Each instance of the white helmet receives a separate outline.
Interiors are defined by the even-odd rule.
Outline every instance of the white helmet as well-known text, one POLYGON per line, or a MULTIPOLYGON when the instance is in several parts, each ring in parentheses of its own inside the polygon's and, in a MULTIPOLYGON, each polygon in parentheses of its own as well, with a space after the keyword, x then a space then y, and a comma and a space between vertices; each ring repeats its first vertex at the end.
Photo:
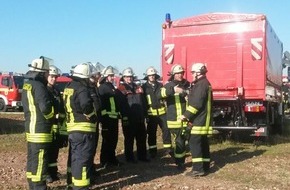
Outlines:
POLYGON ((48 72, 49 70, 49 63, 46 59, 42 58, 38 58, 40 59, 34 59, 31 64, 27 65, 29 66, 29 71, 44 72, 48 72))
POLYGON ((74 67, 72 74, 72 76, 80 78, 90 78, 92 75, 94 71, 94 69, 91 64, 87 63, 84 63, 80 64, 74 67))
POLYGON ((104 68, 101 73, 102 76, 105 77, 109 76, 110 75, 114 75, 115 74, 112 66, 107 66, 109 67, 104 68))
POLYGON ((202 75, 207 73, 207 69, 204 63, 193 63, 191 68, 191 72, 199 73, 202 74, 202 75))
POLYGON ((282 81, 284 83, 288 83, 288 79, 287 78, 283 78, 282 81))
POLYGON ((149 76, 149 75, 153 75, 157 74, 157 70, 152 66, 150 67, 146 70, 146 75, 149 76))
POLYGON ((132 76, 132 78, 134 74, 132 69, 133 68, 130 67, 126 68, 124 71, 123 69, 122 76, 132 76))
POLYGON ((49 68, 49 75, 59 76, 61 73, 59 69, 55 66, 54 65, 50 65, 49 68))
POLYGON ((172 66, 171 70, 171 74, 173 75, 177 73, 185 72, 184 68, 179 64, 176 64, 172 66))

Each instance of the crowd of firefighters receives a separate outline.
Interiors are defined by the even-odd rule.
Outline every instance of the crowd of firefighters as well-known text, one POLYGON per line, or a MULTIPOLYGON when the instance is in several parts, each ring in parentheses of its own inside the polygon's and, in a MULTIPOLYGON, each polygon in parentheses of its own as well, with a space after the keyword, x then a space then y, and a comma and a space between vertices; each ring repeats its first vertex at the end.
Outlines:
POLYGON ((92 64, 84 63, 77 65, 72 69, 71 76, 72 80, 65 88, 62 95, 55 85, 56 79, 59 75, 59 69, 53 65, 49 65, 49 61, 44 56, 29 63, 29 71, 25 74, 26 81, 23 88, 22 102, 25 116, 25 128, 27 143, 27 177, 29 188, 38 190, 47 189, 47 183, 59 180, 57 164, 59 149, 68 146, 67 178, 67 189, 88 189, 93 183, 97 175, 94 163, 94 157, 96 153, 100 130, 102 138, 100 150, 100 165, 105 168, 111 166, 118 167, 124 164, 116 158, 116 151, 119 133, 119 129, 122 129, 124 137, 124 150, 125 160, 128 164, 147 163, 157 156, 157 144, 156 139, 157 127, 161 127, 164 152, 173 157, 178 170, 185 171, 186 144, 188 143, 192 159, 192 171, 186 174, 194 177, 207 175, 210 168, 210 154, 208 136, 212 134, 212 93, 211 86, 206 77, 207 69, 205 63, 193 63, 191 69, 193 81, 189 82, 184 77, 185 70, 180 64, 174 64, 171 69, 169 80, 164 86, 158 81, 159 77, 155 68, 150 66, 146 71, 145 83, 141 85, 134 84, 134 72, 130 67, 123 70, 120 84, 115 88, 114 83, 114 69, 110 65, 99 72, 92 64), (134 144, 136 140, 136 156, 134 152, 134 144), (121 120, 122 128, 118 127, 121 120))

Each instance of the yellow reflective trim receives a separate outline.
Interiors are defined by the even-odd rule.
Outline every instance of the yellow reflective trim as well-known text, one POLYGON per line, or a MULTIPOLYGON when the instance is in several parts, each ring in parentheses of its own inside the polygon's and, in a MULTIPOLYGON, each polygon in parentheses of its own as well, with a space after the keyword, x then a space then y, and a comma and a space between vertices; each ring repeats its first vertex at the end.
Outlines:
POLYGON ((95 116, 95 112, 94 111, 88 114, 84 114, 85 116, 89 118, 93 116, 94 114, 95 116))
POLYGON ((210 158, 192 158, 192 162, 196 163, 197 162, 210 162, 210 158))
POLYGON ((49 119, 54 117, 54 107, 52 106, 51 112, 48 114, 47 114, 43 116, 47 119, 49 119))
POLYGON ((81 187, 87 186, 90 185, 90 178, 87 179, 87 171, 86 167, 83 167, 82 170, 82 179, 78 180, 80 179, 74 179, 76 178, 72 177, 72 181, 74 185, 74 186, 81 187))
POLYGON ((57 165, 56 161, 55 163, 50 163, 49 162, 48 167, 53 167, 57 166, 57 165))
POLYGON ((26 140, 29 142, 39 143, 43 143, 52 142, 52 134, 46 133, 36 133, 32 134, 30 133, 26 133, 26 140))
POLYGON ((77 122, 73 123, 67 123, 67 131, 69 132, 76 131, 91 132, 96 132, 96 125, 94 123, 84 122, 77 122))
POLYGON ((69 121, 67 122, 73 122, 74 120, 74 116, 72 111, 70 99, 74 92, 74 89, 70 88, 65 88, 63 94, 63 98, 64 102, 66 102, 65 106, 67 113, 67 118, 69 118, 69 121))
POLYGON ((154 116, 158 115, 162 115, 166 113, 166 108, 164 107, 157 109, 153 109, 151 106, 148 110, 148 115, 153 115, 154 116))
POLYGON ((151 97, 148 93, 147 97, 146 95, 147 99, 148 105, 151 105, 152 104, 151 97))
POLYGON ((157 148, 157 145, 153 145, 148 147, 149 149, 153 149, 157 148))
POLYGON ((163 86, 161 89, 161 97, 163 98, 167 97, 166 94, 166 90, 163 86))
POLYGON ((34 182, 40 182, 41 180, 41 175, 43 166, 43 162, 44 150, 42 149, 41 148, 38 156, 38 160, 37 171, 36 175, 31 175, 31 180, 34 182))
POLYGON ((199 111, 197 109, 189 105, 189 107, 188 105, 186 110, 192 113, 193 114, 195 114, 199 111))
POLYGON ((185 157, 186 153, 187 152, 184 152, 179 154, 175 153, 174 154, 175 158, 181 158, 185 157))
POLYGON ((180 117, 182 114, 182 110, 181 105, 180 98, 179 94, 176 94, 174 95, 175 99, 176 113, 177 118, 181 118, 180 117))
POLYGON ((26 172, 26 176, 29 180, 32 176, 32 173, 30 172, 26 172))
POLYGON ((170 144, 163 144, 163 147, 166 148, 171 148, 173 146, 170 144))
POLYGON ((181 120, 177 121, 169 121, 167 120, 168 129, 169 128, 181 128, 185 126, 186 126, 186 122, 182 122, 181 120))
POLYGON ((33 96, 32 93, 32 85, 30 84, 25 83, 23 89, 27 90, 28 107, 29 107, 30 116, 29 129, 30 133, 35 133, 36 117, 37 119, 36 113, 36 109, 33 96))

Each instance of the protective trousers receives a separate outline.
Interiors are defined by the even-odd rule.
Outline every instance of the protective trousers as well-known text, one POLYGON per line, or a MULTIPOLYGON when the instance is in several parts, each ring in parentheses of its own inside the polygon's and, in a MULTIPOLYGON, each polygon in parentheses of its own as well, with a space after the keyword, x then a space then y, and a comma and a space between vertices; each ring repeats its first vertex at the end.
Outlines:
POLYGON ((133 151, 134 145, 134 140, 136 137, 137 153, 137 157, 139 160, 143 160, 147 159, 146 140, 146 136, 147 136, 145 124, 144 120, 135 120, 131 121, 130 119, 129 124, 130 125, 123 126, 124 141, 125 151, 125 156, 127 161, 133 161, 135 160, 133 151))
POLYGON ((185 162, 186 150, 185 141, 186 141, 182 135, 183 128, 179 128, 177 129, 170 129, 171 132, 174 138, 175 145, 174 152, 175 162, 177 165, 186 163, 185 162))
POLYGON ((89 189, 90 181, 91 180, 92 180, 93 161, 95 148, 95 134, 94 132, 90 133, 86 133, 74 132, 69 134, 70 152, 71 169, 72 181, 72 185, 74 190, 85 189, 89 189))
POLYGON ((118 119, 114 119, 109 117, 106 114, 102 120, 102 128, 101 132, 102 136, 102 141, 100 157, 100 161, 102 165, 105 165, 107 163, 116 163, 117 161, 116 154, 115 156, 115 151, 117 146, 118 138, 118 119))
POLYGON ((53 179, 57 178, 58 167, 57 166, 57 160, 59 153, 59 148, 57 136, 58 135, 54 134, 53 139, 53 140, 50 147, 48 151, 49 151, 48 158, 49 162, 48 167, 48 173, 53 179))
POLYGON ((148 115, 147 130, 148 138, 149 152, 151 156, 155 155, 157 152, 157 144, 156 140, 157 132, 157 126, 159 125, 162 131, 163 147, 166 149, 170 149, 172 146, 171 139, 171 135, 169 130, 167 126, 166 115, 167 114, 162 114, 164 115, 154 116, 148 115))
POLYGON ((46 179, 48 172, 48 149, 50 145, 50 143, 34 143, 28 142, 27 147, 27 172, 26 174, 30 190, 47 190, 46 179))
POLYGON ((189 141, 189 145, 192 157, 192 166, 193 171, 206 172, 209 170, 210 166, 210 153, 208 139, 207 135, 201 135, 191 134, 189 141))

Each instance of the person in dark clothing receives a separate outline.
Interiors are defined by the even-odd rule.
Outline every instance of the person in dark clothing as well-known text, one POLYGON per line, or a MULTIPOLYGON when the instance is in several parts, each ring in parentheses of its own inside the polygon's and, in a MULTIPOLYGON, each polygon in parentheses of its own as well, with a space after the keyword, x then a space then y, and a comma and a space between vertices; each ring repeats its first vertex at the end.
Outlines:
POLYGON ((156 157, 157 153, 157 147, 156 136, 158 124, 162 131, 163 146, 166 153, 171 153, 172 144, 171 141, 171 135, 169 130, 167 126, 166 112, 166 108, 164 102, 164 100, 160 98, 161 87, 164 86, 160 82, 156 81, 161 77, 157 73, 156 69, 153 67, 149 67, 146 71, 146 76, 143 80, 148 80, 142 86, 147 102, 147 112, 148 116, 146 120, 147 122, 148 146, 149 144, 149 153, 152 158, 156 157))
POLYGON ((114 80, 114 75, 113 67, 109 66, 102 71, 102 77, 100 81, 99 92, 102 104, 101 113, 101 118, 102 128, 101 132, 102 136, 102 141, 100 157, 100 162, 103 167, 112 166, 120 166, 121 164, 116 157, 116 150, 118 139, 118 130, 119 108, 119 104, 117 100, 116 94, 116 90, 113 84, 114 80))
POLYGON ((212 135, 212 126, 213 122, 212 109, 213 94, 212 93, 211 85, 206 76, 207 69, 204 63, 193 63, 191 70, 193 78, 193 84, 189 94, 188 101, 188 106, 186 110, 182 116, 181 115, 181 120, 185 120, 189 122, 185 132, 190 134, 189 145, 192 157, 192 171, 186 174, 192 176, 203 176, 209 171, 210 167, 210 151, 208 139, 208 135, 212 135))
POLYGON ((48 151, 51 145, 53 137, 51 132, 52 128, 52 124, 54 116, 54 109, 47 88, 47 79, 49 71, 49 61, 43 56, 38 59, 33 60, 31 64, 29 64, 29 70, 24 77, 27 79, 23 86, 22 99, 25 121, 25 127, 27 146, 27 170, 26 175, 28 182, 30 190, 47 190, 46 180, 48 173, 48 151))
POLYGON ((186 100, 187 92, 190 86, 190 83, 184 79, 184 74, 185 70, 181 65, 177 64, 172 66, 171 71, 171 76, 168 83, 164 85, 164 86, 161 90, 161 97, 166 98, 167 112, 167 124, 170 131, 174 137, 175 142, 174 153, 175 162, 179 170, 185 170, 185 165, 184 167, 186 152, 186 140, 187 139, 183 138, 182 131, 186 126, 186 122, 184 122, 179 118, 184 112, 186 108, 187 101, 186 100))
POLYGON ((133 152, 134 146, 134 139, 136 139, 137 151, 137 159, 140 161, 147 162, 151 161, 147 158, 146 141, 146 135, 147 137, 145 123, 146 107, 146 103, 141 86, 137 86, 133 81, 133 70, 130 68, 126 68, 122 73, 122 83, 119 85, 118 90, 120 100, 121 108, 122 123, 124 138, 125 152, 126 162, 137 163, 133 152))
MULTIPOLYGON (((95 148, 94 157, 96 156, 98 143, 99 139, 99 130, 101 115, 101 102, 99 92, 99 80, 101 75, 99 71, 95 70, 90 78, 90 80, 89 84, 90 88, 89 87, 91 97, 93 101, 94 108, 97 115, 96 132, 96 143, 95 148)), ((100 175, 96 173, 96 164, 94 164, 94 170, 92 175, 100 175)))
POLYGON ((58 173, 57 160, 59 153, 59 148, 61 148, 67 145, 67 135, 63 134, 60 133, 61 129, 61 126, 65 125, 65 113, 63 100, 61 96, 60 91, 56 88, 55 87, 56 80, 57 78, 60 74, 60 70, 56 67, 54 65, 50 65, 52 66, 49 66, 49 73, 47 87, 49 93, 53 104, 54 110, 54 121, 52 126, 53 140, 51 144, 51 146, 49 150, 49 174, 47 178, 47 182, 50 183, 59 180, 58 173))
POLYGON ((76 66, 73 70, 72 76, 72 81, 68 84, 64 90, 63 96, 65 105, 66 115, 67 129, 69 136, 69 147, 68 172, 70 167, 71 174, 67 173, 71 178, 68 177, 67 182, 68 187, 73 187, 73 189, 78 189, 87 190, 92 182, 94 178, 93 165, 93 160, 95 151, 96 139, 96 128, 97 116, 95 112, 93 100, 92 101, 89 84, 89 79, 91 76, 93 69, 89 63, 84 63, 76 66))

